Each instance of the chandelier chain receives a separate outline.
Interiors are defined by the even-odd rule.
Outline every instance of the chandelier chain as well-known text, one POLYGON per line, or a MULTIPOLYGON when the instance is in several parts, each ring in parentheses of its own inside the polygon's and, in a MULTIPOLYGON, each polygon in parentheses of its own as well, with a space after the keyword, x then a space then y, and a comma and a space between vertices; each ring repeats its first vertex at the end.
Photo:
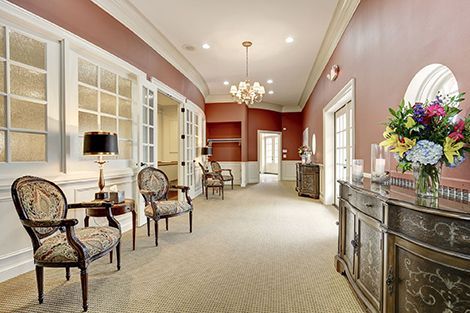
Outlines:
POLYGON ((246 77, 248 80, 248 48, 250 47, 246 47, 246 77))

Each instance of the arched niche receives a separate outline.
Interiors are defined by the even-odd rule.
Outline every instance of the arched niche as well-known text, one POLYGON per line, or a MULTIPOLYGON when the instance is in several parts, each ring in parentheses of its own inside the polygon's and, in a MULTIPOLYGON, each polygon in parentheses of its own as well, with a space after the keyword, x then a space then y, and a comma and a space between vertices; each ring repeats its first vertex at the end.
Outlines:
POLYGON ((430 64, 421 69, 412 79, 406 91, 404 98, 406 104, 411 103, 411 105, 417 102, 424 102, 427 100, 432 101, 439 91, 443 96, 451 96, 458 93, 458 83, 453 73, 447 66, 440 64, 430 64))

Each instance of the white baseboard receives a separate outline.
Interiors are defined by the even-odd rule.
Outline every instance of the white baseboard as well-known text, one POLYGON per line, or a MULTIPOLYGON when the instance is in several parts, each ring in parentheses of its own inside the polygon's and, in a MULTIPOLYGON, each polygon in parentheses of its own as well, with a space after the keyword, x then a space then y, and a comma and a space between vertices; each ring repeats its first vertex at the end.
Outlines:
POLYGON ((281 180, 286 181, 295 181, 296 179, 296 163, 300 162, 299 161, 295 160, 284 160, 282 161, 281 162, 281 180))

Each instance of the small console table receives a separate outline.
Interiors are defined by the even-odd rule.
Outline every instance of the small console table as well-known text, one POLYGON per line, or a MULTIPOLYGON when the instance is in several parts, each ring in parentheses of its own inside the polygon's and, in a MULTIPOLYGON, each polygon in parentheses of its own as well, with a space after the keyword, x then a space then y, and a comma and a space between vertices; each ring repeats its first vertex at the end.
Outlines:
POLYGON ((417 199, 414 190, 393 186, 372 185, 369 180, 365 180, 363 186, 340 180, 339 232, 338 241, 338 252, 335 258, 336 270, 345 275, 356 293, 369 312, 399 313, 406 312, 440 313, 444 312, 461 313, 468 312, 470 305, 470 204, 442 198, 432 203, 417 199))

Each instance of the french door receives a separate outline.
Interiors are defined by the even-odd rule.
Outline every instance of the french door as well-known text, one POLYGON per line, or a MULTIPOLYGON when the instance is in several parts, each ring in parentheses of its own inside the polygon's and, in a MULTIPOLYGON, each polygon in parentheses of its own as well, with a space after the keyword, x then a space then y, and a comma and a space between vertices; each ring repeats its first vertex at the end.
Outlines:
POLYGON ((150 88, 143 86, 142 105, 142 142, 141 165, 157 166, 157 162, 156 158, 157 154, 156 131, 157 112, 155 98, 155 91, 150 88))
POLYGON ((264 154, 265 158, 264 162, 265 166, 264 171, 265 173, 278 174, 279 162, 279 136, 266 136, 264 142, 264 149, 265 153, 264 154))
POLYGON ((190 196, 195 197, 202 192, 202 187, 201 172, 199 171, 197 163, 201 162, 200 149, 203 145, 205 133, 204 131, 205 127, 204 113, 195 105, 189 102, 187 102, 180 105, 182 133, 182 147, 180 157, 182 170, 180 172, 182 175, 181 180, 185 185, 190 187, 190 196))
POLYGON ((352 129, 352 112, 350 102, 335 112, 335 200, 335 204, 338 205, 339 189, 339 185, 338 180, 349 180, 351 175, 352 153, 352 145, 353 141, 352 138, 353 134, 352 129))

